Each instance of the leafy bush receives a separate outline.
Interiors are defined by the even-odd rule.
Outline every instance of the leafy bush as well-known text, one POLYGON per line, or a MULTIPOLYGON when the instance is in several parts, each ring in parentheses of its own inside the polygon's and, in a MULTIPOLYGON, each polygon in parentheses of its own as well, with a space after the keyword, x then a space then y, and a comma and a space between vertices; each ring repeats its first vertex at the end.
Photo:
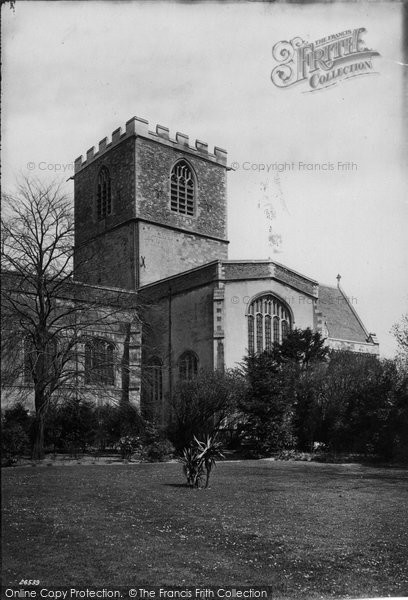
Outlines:
POLYGON ((1 444, 2 454, 2 458, 4 465, 10 465, 18 461, 24 454, 29 453, 30 445, 30 430, 32 425, 33 419, 21 403, 18 403, 11 408, 5 410, 2 420, 2 440, 1 444))
MULTIPOLYGON (((137 450, 138 445, 135 440, 140 435, 143 428, 143 422, 137 410, 129 404, 124 403, 117 405, 104 404, 106 405, 93 408, 92 445, 96 447, 100 451, 104 452, 108 449, 119 449, 122 454, 121 444, 124 444, 123 440, 126 438, 132 438, 135 445, 133 451, 137 450)), ((126 455, 129 452, 124 451, 126 455)))
POLYGON ((280 362, 280 358, 275 349, 272 353, 263 353, 257 356, 248 356, 244 363, 244 372, 247 382, 245 394, 240 403, 241 419, 237 428, 243 452, 252 457, 259 457, 268 456, 277 451, 294 447, 293 425, 292 419, 294 399, 294 376, 296 372, 292 364, 287 364, 284 369, 280 362))
POLYGON ((18 461, 23 455, 29 451, 29 438, 20 423, 9 423, 2 427, 2 440, 1 444, 2 450, 2 460, 4 465, 8 466, 18 461))
POLYGON ((275 457, 279 460, 286 461, 286 460, 301 461, 306 461, 310 462, 310 461, 314 460, 312 453, 301 452, 294 450, 283 450, 275 457))
POLYGON ((160 429, 151 423, 146 423, 144 430, 137 436, 127 435, 121 437, 118 445, 122 458, 130 460, 133 456, 141 460, 151 462, 165 461, 171 458, 174 452, 174 448, 169 440, 166 439, 160 429))
POLYGON ((174 453, 174 447, 170 441, 166 438, 164 433, 156 424, 147 422, 146 421, 144 429, 141 435, 141 447, 140 454, 142 459, 150 462, 163 461, 170 459, 174 453))
POLYGON ((120 438, 119 443, 119 447, 122 459, 126 460, 130 460, 132 456, 136 451, 141 449, 141 442, 139 437, 135 436, 131 436, 127 435, 120 438))
POLYGON ((165 439, 161 439, 163 440, 158 440, 149 444, 142 446, 141 455, 142 459, 151 462, 162 462, 168 460, 172 458, 174 454, 174 447, 169 440, 165 439))
POLYGON ((19 402, 10 408, 9 408, 4 411, 3 422, 3 427, 12 424, 19 424, 25 432, 28 434, 32 425, 33 419, 34 418, 29 415, 29 411, 24 407, 24 405, 19 402))
POLYGON ((128 402, 121 402, 118 406, 113 408, 117 413, 117 417, 121 436, 136 436, 141 434, 145 427, 145 422, 136 408, 128 402))
POLYGON ((237 371, 230 370, 226 372, 201 370, 194 379, 179 382, 174 391, 170 403, 172 411, 172 419, 167 428, 167 435, 179 453, 189 445, 194 436, 201 438, 211 436, 227 423, 232 421, 236 415, 237 403, 245 383, 241 374, 237 371))
POLYGON ((121 437, 121 415, 115 406, 108 404, 96 408, 97 425, 94 442, 95 446, 101 451, 103 452, 110 448, 115 448, 121 437))
POLYGON ((79 450, 84 453, 89 446, 93 445, 97 427, 97 421, 94 403, 78 398, 67 400, 62 404, 49 409, 45 423, 45 446, 54 451, 67 451, 76 456, 79 450))

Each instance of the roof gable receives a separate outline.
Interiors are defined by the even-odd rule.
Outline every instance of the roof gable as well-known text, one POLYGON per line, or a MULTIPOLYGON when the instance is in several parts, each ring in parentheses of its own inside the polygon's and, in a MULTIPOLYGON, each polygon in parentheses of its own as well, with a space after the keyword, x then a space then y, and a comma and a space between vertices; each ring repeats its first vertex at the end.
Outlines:
POLYGON ((369 336, 368 335, 349 299, 348 299, 340 288, 322 285, 319 285, 319 296, 317 304, 318 310, 322 312, 326 322, 329 338, 348 340, 358 342, 367 342, 369 336))

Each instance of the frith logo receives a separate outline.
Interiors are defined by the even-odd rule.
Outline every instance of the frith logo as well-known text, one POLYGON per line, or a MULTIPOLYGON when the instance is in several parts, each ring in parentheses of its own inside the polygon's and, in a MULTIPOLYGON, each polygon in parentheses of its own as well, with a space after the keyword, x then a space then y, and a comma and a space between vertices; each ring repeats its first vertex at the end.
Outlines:
POLYGON ((348 30, 320 39, 313 43, 304 42, 299 36, 289 41, 280 41, 273 46, 272 53, 273 57, 279 64, 272 69, 271 80, 277 87, 286 88, 295 84, 308 80, 310 91, 326 88, 346 79, 357 76, 374 73, 372 58, 376 56, 380 56, 379 52, 373 50, 366 47, 362 36, 366 31, 365 27, 352 30, 348 30))

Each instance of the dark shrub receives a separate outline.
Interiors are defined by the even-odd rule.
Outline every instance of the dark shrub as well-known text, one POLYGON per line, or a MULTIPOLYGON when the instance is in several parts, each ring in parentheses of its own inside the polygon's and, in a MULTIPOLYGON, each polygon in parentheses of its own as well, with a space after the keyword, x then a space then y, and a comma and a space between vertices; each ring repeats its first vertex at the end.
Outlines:
POLYGON ((27 434, 19 423, 8 423, 2 427, 2 441, 1 445, 2 449, 2 463, 6 466, 10 465, 16 462, 25 454, 29 453, 29 438, 27 434))
POLYGON ((169 460, 174 455, 174 448, 172 444, 165 436, 163 431, 153 423, 147 423, 141 436, 141 458, 150 462, 162 461, 169 460))
POLYGON ((3 464, 8 465, 15 463, 25 454, 29 454, 30 448, 30 432, 32 425, 33 419, 21 403, 17 403, 16 405, 5 410, 2 420, 2 456, 3 464))

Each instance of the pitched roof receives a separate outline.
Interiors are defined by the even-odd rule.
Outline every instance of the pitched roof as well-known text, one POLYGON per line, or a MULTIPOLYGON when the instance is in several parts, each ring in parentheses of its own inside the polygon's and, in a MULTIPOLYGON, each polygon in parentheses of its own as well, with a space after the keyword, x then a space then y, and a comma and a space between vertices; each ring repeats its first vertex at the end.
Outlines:
POLYGON ((322 285, 319 285, 319 296, 317 304, 318 309, 324 315, 328 331, 329 338, 348 340, 358 342, 367 342, 368 335, 352 304, 353 299, 348 299, 341 288, 322 285))

